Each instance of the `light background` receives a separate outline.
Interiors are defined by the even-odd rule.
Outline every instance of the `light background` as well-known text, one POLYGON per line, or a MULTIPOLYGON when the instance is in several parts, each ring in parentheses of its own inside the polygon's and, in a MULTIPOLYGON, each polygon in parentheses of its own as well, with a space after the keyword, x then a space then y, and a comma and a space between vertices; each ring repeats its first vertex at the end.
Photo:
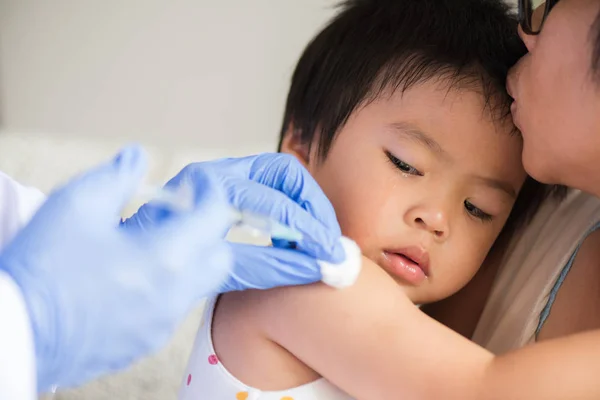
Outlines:
POLYGON ((249 146, 273 150, 278 135, 290 77, 300 52, 314 34, 334 13, 336 0, 105 0, 0 0, 0 125, 5 131, 30 132, 84 138, 90 137, 113 140, 225 149, 249 146))
POLYGON ((37 132, 52 135, 101 138, 149 143, 224 148, 249 145, 273 149, 280 127, 288 83, 296 61, 307 42, 335 11, 334 0, 53 0, 0 0, 0 120, 4 131, 37 132))

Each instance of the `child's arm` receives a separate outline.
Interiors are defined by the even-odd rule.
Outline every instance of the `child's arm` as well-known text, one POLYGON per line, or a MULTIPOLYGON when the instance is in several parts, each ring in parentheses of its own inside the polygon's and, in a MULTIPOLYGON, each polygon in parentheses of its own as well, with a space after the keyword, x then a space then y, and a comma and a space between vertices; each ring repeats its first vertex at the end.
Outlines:
POLYGON ((478 399, 537 398, 551 399, 568 398, 598 398, 600 394, 600 382, 596 376, 600 362, 600 333, 592 333, 533 346, 503 357, 497 357, 426 316, 407 299, 394 281, 368 259, 364 259, 361 275, 355 286, 338 291, 321 284, 281 289, 260 293, 260 306, 257 311, 258 324, 267 338, 282 346, 311 368, 354 397, 371 400, 396 398, 421 399, 478 399))

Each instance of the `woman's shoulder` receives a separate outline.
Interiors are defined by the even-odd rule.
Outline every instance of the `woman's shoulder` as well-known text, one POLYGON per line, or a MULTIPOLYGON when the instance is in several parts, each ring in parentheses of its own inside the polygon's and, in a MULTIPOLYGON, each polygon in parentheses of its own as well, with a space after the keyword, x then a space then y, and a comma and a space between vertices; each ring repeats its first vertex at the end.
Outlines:
POLYGON ((600 218, 600 199, 596 197, 577 190, 569 190, 565 198, 561 199, 551 198, 547 199, 530 222, 513 237, 506 252, 505 263, 510 257, 515 258, 515 251, 522 257, 531 258, 531 254, 537 251, 545 251, 552 248, 559 249, 564 251, 577 246, 581 240, 600 218))
POLYGON ((584 239, 571 264, 560 285, 560 289, 556 291, 555 298, 552 304, 551 309, 537 336, 537 341, 546 340, 594 329, 600 329, 600 230, 596 229, 584 239))
MULTIPOLYGON (((543 337, 548 333, 547 328, 553 325, 552 321, 568 321, 557 311, 567 298, 569 305, 578 292, 568 289, 566 280, 572 281, 585 268, 593 268, 589 265, 595 257, 593 246, 599 247, 597 234, 587 236, 600 219, 600 199, 573 189, 561 203, 550 199, 544 204, 528 226, 512 239, 511 243, 503 257, 486 305, 481 316, 473 337, 476 342, 496 353, 502 353, 522 346, 543 337)), ((578 305, 582 306, 585 302, 580 298, 578 305)))

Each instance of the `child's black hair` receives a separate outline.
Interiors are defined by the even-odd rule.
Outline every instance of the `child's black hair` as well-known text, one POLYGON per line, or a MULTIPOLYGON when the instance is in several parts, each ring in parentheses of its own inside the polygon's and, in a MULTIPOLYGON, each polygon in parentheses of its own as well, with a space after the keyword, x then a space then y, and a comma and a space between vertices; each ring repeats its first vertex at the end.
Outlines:
MULTIPOLYGON (((466 88, 482 92, 491 115, 500 118, 509 118, 511 99, 504 88, 508 71, 527 51, 517 34, 517 20, 506 3, 500 0, 347 0, 339 5, 340 11, 330 22, 306 47, 294 71, 285 111, 279 147, 290 128, 309 149, 317 145, 317 157, 321 160, 325 158, 337 134, 355 110, 388 91, 404 91, 422 82, 433 79, 448 81, 449 87, 466 88)), ((534 213, 550 192, 557 192, 557 188, 540 184, 528 177, 505 228, 511 231, 534 213)))

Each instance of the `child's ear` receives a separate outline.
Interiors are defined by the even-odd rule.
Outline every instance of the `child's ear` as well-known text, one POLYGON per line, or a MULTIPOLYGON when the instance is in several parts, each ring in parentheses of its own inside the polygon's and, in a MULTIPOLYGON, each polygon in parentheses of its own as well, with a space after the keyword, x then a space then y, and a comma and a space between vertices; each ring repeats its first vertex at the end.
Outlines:
POLYGON ((280 152, 290 154, 296 157, 302 164, 306 168, 308 168, 309 160, 309 143, 303 142, 301 133, 295 128, 291 122, 281 142, 281 145, 279 150, 280 152))

